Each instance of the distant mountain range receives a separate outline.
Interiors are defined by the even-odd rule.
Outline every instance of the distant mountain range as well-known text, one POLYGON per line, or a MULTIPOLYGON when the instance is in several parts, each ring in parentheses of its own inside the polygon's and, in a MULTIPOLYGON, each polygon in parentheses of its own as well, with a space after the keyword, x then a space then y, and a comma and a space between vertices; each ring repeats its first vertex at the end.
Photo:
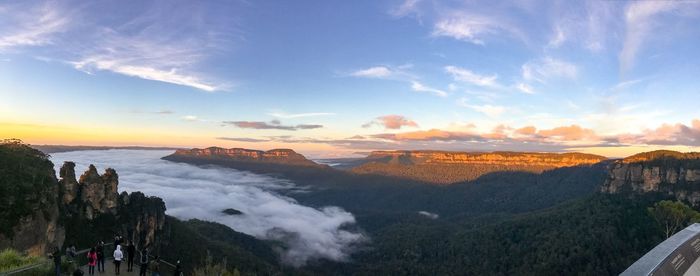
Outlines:
POLYGON ((365 158, 363 163, 350 169, 352 172, 359 173, 376 174, 407 178, 439 184, 449 184, 473 180, 488 173, 502 171, 521 171, 538 173, 543 171, 557 168, 596 164, 608 158, 596 155, 579 153, 542 153, 520 152, 495 152, 481 153, 434 151, 375 151, 365 158))
POLYGON ((265 151, 237 148, 226 149, 217 147, 211 147, 203 149, 180 149, 163 159, 174 158, 186 158, 209 159, 214 159, 245 163, 276 164, 294 166, 320 166, 320 165, 308 159, 302 155, 290 149, 276 149, 265 151))
MULTIPOLYGON (((437 151, 373 151, 366 158, 338 159, 331 160, 340 164, 336 168, 344 169, 357 174, 379 175, 402 178, 429 183, 440 184, 450 184, 474 180, 486 174, 494 172, 512 171, 533 172, 538 173, 557 168, 596 164, 608 159, 597 155, 578 153, 541 153, 519 152, 500 152, 480 153, 437 151)), ((276 149, 268 151, 263 151, 237 148, 227 149, 214 147, 203 149, 178 150, 174 153, 163 158, 167 160, 199 163, 209 160, 216 160, 222 162, 239 163, 241 169, 248 169, 256 164, 267 165, 325 167, 308 159, 290 149, 276 149)))
POLYGON ((79 145, 75 146, 71 145, 31 145, 31 147, 39 150, 45 153, 49 154, 53 153, 74 151, 97 150, 124 149, 133 150, 176 150, 180 148, 172 147, 156 147, 134 146, 87 146, 79 145))

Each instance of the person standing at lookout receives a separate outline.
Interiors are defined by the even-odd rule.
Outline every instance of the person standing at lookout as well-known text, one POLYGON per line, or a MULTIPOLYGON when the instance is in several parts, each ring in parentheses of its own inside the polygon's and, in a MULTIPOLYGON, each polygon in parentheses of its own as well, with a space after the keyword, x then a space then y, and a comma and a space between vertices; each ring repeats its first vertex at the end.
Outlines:
POLYGON ((139 261, 140 267, 139 276, 146 276, 147 268, 149 261, 149 257, 147 248, 145 249, 144 249, 139 253, 141 253, 140 262, 139 261))
POLYGON ((104 248, 104 242, 100 241, 102 242, 99 242, 96 248, 97 262, 97 268, 98 272, 103 272, 105 271, 104 264, 105 259, 104 248))
POLYGON ((124 257, 123 253, 121 250, 121 245, 117 245, 113 255, 114 259, 115 270, 115 274, 118 275, 120 274, 120 265, 124 257))
POLYGON ((55 267, 55 272, 56 276, 61 276, 61 260, 60 249, 57 247, 56 246, 54 252, 49 256, 53 259, 55 267))
POLYGON ((94 275, 95 271, 95 267, 97 263, 97 255, 95 247, 94 247, 90 249, 91 250, 87 253, 88 267, 88 274, 90 275, 94 275))
POLYGON ((128 261, 127 266, 127 271, 131 272, 132 270, 133 272, 133 266, 135 255, 135 246, 133 243, 133 241, 130 241, 128 246, 127 247, 127 257, 128 261))

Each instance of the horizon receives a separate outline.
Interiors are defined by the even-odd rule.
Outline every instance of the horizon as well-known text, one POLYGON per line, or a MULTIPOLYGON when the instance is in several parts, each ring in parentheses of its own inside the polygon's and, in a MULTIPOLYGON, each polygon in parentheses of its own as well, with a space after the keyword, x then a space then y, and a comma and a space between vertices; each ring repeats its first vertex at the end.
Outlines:
POLYGON ((235 147, 263 150, 289 148, 308 156, 343 157, 374 150, 432 150, 474 152, 514 151, 529 152, 582 152, 617 158, 655 150, 700 152, 700 113, 694 104, 700 97, 698 89, 700 32, 700 1, 583 1, 579 3, 532 1, 486 3, 454 1, 384 0, 350 4, 342 1, 296 3, 250 2, 244 1, 193 3, 148 2, 132 4, 115 1, 97 3, 32 1, 10 1, 0 4, 0 129, 0 138, 17 138, 34 145, 170 147, 174 148, 235 147))
MULTIPOLYGON (((312 160, 317 159, 351 158, 366 157, 375 152, 401 152, 405 151, 418 152, 439 152, 462 153, 474 154, 475 153, 531 153, 554 154, 565 154, 569 153, 576 154, 589 154, 601 156, 611 160, 627 158, 639 154, 657 151, 668 151, 684 153, 700 153, 696 151, 679 151, 663 149, 657 149, 648 151, 638 152, 625 156, 608 156, 590 153, 575 151, 554 152, 542 151, 501 151, 497 150, 491 151, 482 151, 476 150, 470 151, 448 150, 424 149, 416 149, 408 150, 400 149, 361 151, 346 153, 341 156, 329 155, 324 155, 325 153, 318 155, 314 153, 307 154, 296 150, 292 148, 283 148, 285 147, 265 149, 235 147, 221 147, 216 145, 204 147, 170 147, 148 146, 131 145, 115 146, 95 145, 97 146, 85 145, 32 144, 26 144, 32 147, 62 147, 73 148, 88 147, 105 148, 103 149, 81 149, 78 151, 93 150, 190 150, 212 148, 235 149, 240 149, 258 151, 291 150, 304 156, 312 160)), ((58 153, 63 152, 67 151, 58 151, 58 153)))

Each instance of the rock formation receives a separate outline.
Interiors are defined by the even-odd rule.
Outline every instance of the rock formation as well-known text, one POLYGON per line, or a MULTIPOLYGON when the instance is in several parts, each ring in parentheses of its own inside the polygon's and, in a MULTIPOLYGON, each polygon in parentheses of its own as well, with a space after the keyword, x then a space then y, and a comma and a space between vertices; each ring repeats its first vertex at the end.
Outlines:
POLYGON ((537 173, 556 168, 596 164, 607 159, 602 156, 579 153, 530 153, 508 152, 475 153, 465 152, 428 151, 375 151, 365 158, 363 163, 351 169, 355 173, 387 175, 440 184, 447 184, 473 180, 485 174, 506 171, 524 171, 537 173))
POLYGON ((166 228, 165 203, 159 197, 148 197, 140 192, 134 192, 130 194, 122 192, 119 197, 119 218, 122 223, 120 231, 126 237, 140 248, 156 246, 159 246, 162 240, 162 234, 166 228))
POLYGON ((164 158, 166 160, 170 157, 187 157, 203 159, 221 159, 231 161, 250 163, 264 163, 303 166, 317 166, 319 165, 290 149, 276 149, 265 151, 236 148, 227 149, 216 147, 210 147, 203 149, 192 149, 186 150, 184 149, 178 150, 173 154, 164 158))
POLYGON ((612 193, 637 193, 658 192, 675 197, 680 200, 684 200, 696 206, 700 205, 700 153, 683 153, 672 151, 654 151, 635 155, 616 161, 610 165, 607 179, 601 188, 601 192, 612 193))
POLYGON ((63 205, 67 205, 71 203, 77 198, 78 194, 79 184, 76 180, 76 177, 74 171, 75 164, 72 162, 65 162, 61 168, 59 174, 60 178, 59 185, 62 189, 61 193, 63 194, 62 201, 63 205))
MULTIPOLYGON (((160 233, 164 228, 165 218, 165 205, 161 198, 153 197, 148 197, 139 192, 118 194, 118 175, 115 170, 108 168, 101 176, 94 165, 90 165, 87 171, 81 175, 77 186, 77 190, 72 188, 76 182, 74 169, 75 165, 71 162, 65 162, 61 169, 61 179, 59 183, 60 190, 64 191, 61 197, 65 203, 65 212, 70 221, 69 232, 74 233, 82 232, 77 224, 90 224, 94 231, 102 233, 111 231, 115 234, 120 234, 139 245, 150 245, 157 244, 160 233)), ((104 239, 109 237, 95 237, 100 239, 104 239)))
POLYGON ((110 213, 114 214, 116 212, 118 192, 117 190, 118 180, 118 174, 112 169, 109 167, 101 177, 93 165, 90 165, 88 170, 81 176, 79 182, 81 201, 86 204, 85 209, 85 214, 88 219, 92 219, 97 213, 110 213))

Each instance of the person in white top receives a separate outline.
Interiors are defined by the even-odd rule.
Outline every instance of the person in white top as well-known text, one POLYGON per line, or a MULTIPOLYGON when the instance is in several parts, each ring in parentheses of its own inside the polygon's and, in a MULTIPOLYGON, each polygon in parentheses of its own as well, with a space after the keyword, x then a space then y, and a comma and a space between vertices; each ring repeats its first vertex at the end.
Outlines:
POLYGON ((117 245, 113 255, 114 259, 115 270, 115 274, 118 275, 120 274, 120 265, 123 259, 123 253, 121 250, 121 245, 117 245))

